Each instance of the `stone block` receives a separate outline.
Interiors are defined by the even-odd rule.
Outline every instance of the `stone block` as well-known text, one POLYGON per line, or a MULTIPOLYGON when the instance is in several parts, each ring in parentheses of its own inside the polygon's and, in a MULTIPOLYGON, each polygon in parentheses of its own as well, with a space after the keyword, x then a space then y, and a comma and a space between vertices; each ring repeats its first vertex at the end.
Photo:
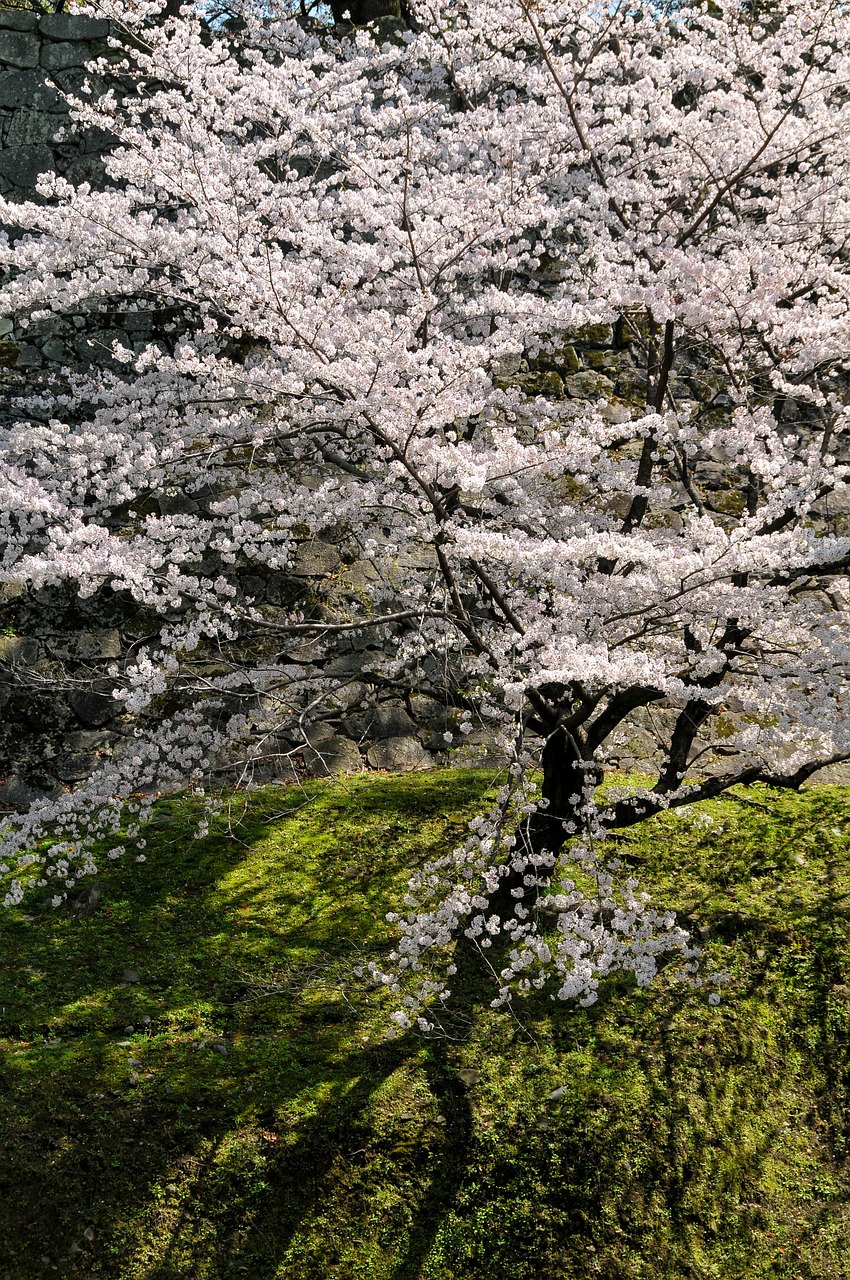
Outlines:
POLYGON ((42 45, 40 53, 40 64, 45 70, 52 71, 63 70, 69 68, 82 66, 95 55, 87 44, 56 43, 42 45))
POLYGON ((343 723, 346 731, 357 737, 367 737, 373 739, 396 737, 405 737, 416 733, 416 726, 402 703, 385 703, 379 706, 368 709, 357 715, 348 717, 343 723))
POLYGON ((291 571, 294 577, 321 577, 333 572, 337 569, 340 563, 340 557, 335 547, 328 543, 318 540, 302 544, 297 549, 291 571))
POLYGON ((53 40, 70 42, 103 39, 109 34, 109 21, 92 17, 86 15, 70 13, 55 13, 42 16, 39 25, 42 34, 53 40))
POLYGON ((14 667, 28 666, 37 661, 39 654, 39 642, 33 638, 23 637, 0 636, 0 661, 14 667))
POLYGON ((433 766, 435 760, 416 738, 408 736, 399 736, 384 739, 374 743, 369 748, 367 754, 368 763, 374 768, 396 771, 407 771, 427 769, 433 766))
POLYGON ((436 553, 433 547, 427 544, 419 545, 410 543, 401 547, 395 559, 395 563, 398 568, 414 570, 430 570, 436 567, 437 563, 436 553))
POLYGON ((75 753, 83 751, 92 751, 99 747, 103 746, 109 741, 109 734, 101 731, 84 730, 68 733, 63 738, 63 744, 69 752, 75 753))
POLYGON ((22 69, 37 67, 39 60, 40 42, 36 34, 25 31, 18 31, 6 29, 0 29, 0 64, 22 69))
POLYGON ((27 586, 26 582, 19 580, 8 581, 0 584, 0 604, 5 604, 17 599, 19 599, 27 595, 27 586))
POLYGON ((53 338, 42 346, 42 351, 45 358, 54 362, 64 362, 68 360, 68 349, 64 343, 58 338, 53 338))
POLYGON ((312 663, 321 661, 326 654, 326 647, 321 641, 311 638, 301 638, 292 640, 286 637, 283 642, 283 647, 290 660, 297 663, 312 663))
POLYGON ((42 366, 42 353, 40 348, 34 344, 30 343, 22 343, 17 346, 17 366, 27 368, 36 368, 42 366))
POLYGON ((15 807, 28 805, 43 797, 44 793, 33 787, 19 775, 13 774, 0 785, 0 807, 15 807))
POLYGON ((74 690, 68 694, 68 702, 72 709, 83 724, 93 727, 99 727, 109 722, 122 712, 122 704, 111 696, 104 686, 103 690, 96 688, 89 690, 74 690))
POLYGON ((177 493, 173 494, 162 494, 156 499, 161 516, 186 515, 197 514, 200 510, 199 503, 184 493, 177 493))
POLYGON ((12 9, 8 10, 0 10, 0 29, 4 29, 23 32, 33 31, 36 27, 37 19, 36 14, 25 11, 12 9))
POLYGON ((574 398, 603 398, 608 399, 613 395, 614 387, 610 379, 602 374, 591 371, 585 371, 566 378, 564 385, 567 395, 574 398))
POLYGON ((816 514, 823 514, 826 518, 850 515, 850 485, 838 487, 812 507, 816 514))
POLYGON ((6 146, 14 146, 53 141, 61 125, 55 114, 33 110, 16 111, 11 119, 6 139, 6 146))
POLYGON ((585 345, 609 347, 613 342, 613 329, 611 325, 606 323, 598 323, 585 326, 578 331, 576 335, 578 341, 585 345))
POLYGON ((52 170, 54 162, 53 153, 45 146, 40 144, 9 147, 0 152, 0 176, 5 177, 13 186, 21 188, 33 187, 39 175, 44 172, 52 170))
POLYGON ((348 711, 363 701, 367 691, 367 687, 356 680, 352 680, 336 688, 325 697, 320 705, 324 710, 336 713, 348 711))
POLYGON ((60 113, 67 113, 67 105, 41 71, 15 70, 0 73, 0 107, 12 109, 27 109, 60 113))
POLYGON ((409 700, 414 721, 431 729, 438 730, 444 730, 448 726, 450 709, 431 697, 421 694, 413 694, 409 700))
POLYGON ((304 748, 303 753, 306 767, 311 776, 326 776, 357 772, 363 769, 363 761, 356 743, 349 738, 339 735, 321 738, 312 745, 304 748))
POLYGON ((0 369, 7 368, 14 368, 19 364, 20 353, 18 345, 10 340, 0 341, 0 369))
POLYGON ((353 652, 351 653, 343 654, 327 663, 324 669, 324 673, 329 676, 348 676, 357 677, 369 668, 369 655, 353 652))
POLYGON ((562 397, 564 390, 564 384, 559 374, 552 370, 548 370, 522 375, 515 380, 518 387, 528 396, 545 396, 555 398, 562 397))
MULTIPOLYGON (((100 156, 80 156, 64 168, 64 175, 72 185, 79 185, 86 182, 96 189, 103 186, 105 174, 105 166, 100 156)), ((126 340, 126 333, 121 336, 126 340)))
POLYGON ((99 760, 96 754, 89 752, 62 755, 53 763, 53 769, 59 779, 64 782, 69 783, 81 781, 89 777, 98 767, 99 760))
POLYGON ((548 350, 542 350, 533 363, 536 368, 546 370, 553 370, 562 374, 569 374, 578 372, 580 366, 576 352, 573 346, 569 344, 555 346, 548 350))
POLYGON ((113 628, 88 632, 73 632, 58 638, 51 645, 57 655, 62 657, 84 661, 96 659, 111 659, 118 658, 121 652, 120 633, 113 628))
POLYGON ((381 576, 372 560, 361 559, 345 567, 340 584, 353 593, 361 592, 377 581, 381 576))
POLYGON ((591 369, 616 375, 622 365, 622 357, 617 353, 605 350, 594 350, 586 352, 586 363, 591 369))

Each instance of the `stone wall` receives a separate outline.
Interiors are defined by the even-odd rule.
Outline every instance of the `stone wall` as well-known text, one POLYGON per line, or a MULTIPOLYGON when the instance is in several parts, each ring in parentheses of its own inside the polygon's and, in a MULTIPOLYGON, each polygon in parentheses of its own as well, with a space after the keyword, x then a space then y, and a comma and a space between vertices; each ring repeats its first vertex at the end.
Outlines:
POLYGON ((31 197, 38 175, 45 171, 57 172, 74 182, 97 182, 102 174, 101 153, 107 140, 95 131, 81 131, 69 127, 68 108, 61 94, 77 92, 86 76, 85 63, 96 56, 114 57, 107 44, 110 23, 96 18, 60 13, 39 16, 23 10, 0 10, 0 193, 8 197, 31 197))

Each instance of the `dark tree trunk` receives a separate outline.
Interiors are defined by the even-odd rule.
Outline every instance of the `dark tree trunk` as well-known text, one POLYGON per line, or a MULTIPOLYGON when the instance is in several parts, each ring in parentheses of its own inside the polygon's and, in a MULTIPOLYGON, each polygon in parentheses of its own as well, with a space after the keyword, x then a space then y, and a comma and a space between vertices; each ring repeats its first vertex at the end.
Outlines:
POLYGON ((335 22, 339 23, 344 20, 344 14, 348 13, 353 24, 357 26, 365 25, 380 18, 391 17, 399 19, 402 15, 401 0, 331 0, 331 8, 335 22))
POLYGON ((537 872, 530 858, 545 852, 557 856, 571 833, 566 827, 570 824, 580 828, 580 811, 586 784, 596 785, 600 779, 597 769, 587 770, 575 739, 562 729, 558 729, 546 740, 541 761, 543 771, 542 798, 549 802, 547 807, 534 813, 521 823, 516 834, 515 858, 524 857, 523 869, 511 869, 490 900, 490 906, 504 920, 512 916, 515 903, 520 900, 528 908, 538 897, 541 888, 523 884, 525 876, 537 872), (518 900, 513 891, 523 888, 523 897, 518 900))

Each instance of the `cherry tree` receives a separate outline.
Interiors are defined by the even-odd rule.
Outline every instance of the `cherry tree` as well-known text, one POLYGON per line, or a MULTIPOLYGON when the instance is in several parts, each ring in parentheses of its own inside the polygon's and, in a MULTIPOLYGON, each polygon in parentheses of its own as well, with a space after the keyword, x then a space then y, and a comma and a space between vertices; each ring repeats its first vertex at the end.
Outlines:
POLYGON ((846 490, 850 293, 850 18, 843 3, 778 0, 764 20, 733 1, 660 8, 585 0, 414 0, 408 21, 337 27, 244 6, 235 21, 211 32, 200 11, 164 18, 153 1, 100 7, 133 34, 131 95, 84 94, 75 113, 115 136, 104 191, 44 176, 39 203, 1 205, 0 220, 22 230, 4 243, 2 307, 23 326, 59 316, 144 313, 156 323, 148 342, 115 341, 111 351, 16 398, 2 444, 3 580, 120 597, 152 620, 150 633, 113 672, 115 696, 140 719, 134 750, 71 793, 6 819, 5 866, 19 868, 6 902, 19 902, 28 883, 64 890, 96 867, 94 850, 137 851, 155 792, 206 785, 212 768, 261 760, 278 732, 321 716, 352 675, 335 674, 334 656, 365 634, 384 645, 372 684, 429 693, 500 726, 507 781, 492 812, 473 822, 468 841, 413 879, 392 956, 376 973, 398 993, 403 1027, 447 996, 458 937, 492 956, 498 1003, 551 981, 555 995, 593 1000, 600 977, 620 967, 648 982, 663 950, 697 963, 688 938, 605 859, 604 834, 754 780, 797 788, 823 766, 850 758, 847 619, 850 542, 829 514, 846 490), (264 608, 246 586, 260 574, 286 576, 305 541, 332 538, 347 564, 368 565, 355 593, 264 608), (562 393, 577 343, 591 334, 600 349, 631 351, 639 370, 629 394, 562 393), (631 726, 657 709, 664 754, 651 785, 597 791, 631 726), (207 501, 161 515, 156 497, 204 491, 207 501), (306 641, 324 658, 317 668, 297 658, 306 641), (409 547, 421 553, 416 571, 403 568, 409 547))

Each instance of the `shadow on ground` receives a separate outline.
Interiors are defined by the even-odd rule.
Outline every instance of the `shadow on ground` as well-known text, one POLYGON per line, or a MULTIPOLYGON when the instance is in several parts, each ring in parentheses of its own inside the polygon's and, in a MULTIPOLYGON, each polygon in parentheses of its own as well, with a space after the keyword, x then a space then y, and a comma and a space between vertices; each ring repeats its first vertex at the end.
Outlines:
POLYGON ((848 858, 835 832, 847 797, 834 788, 760 810, 724 809, 723 860, 711 836, 686 825, 629 847, 644 871, 699 920, 733 975, 722 1009, 668 987, 647 995, 620 984, 589 1011, 529 1004, 519 1023, 489 1010, 490 990, 470 965, 458 985, 456 1039, 386 1038, 388 1004, 352 972, 388 944, 384 912, 396 903, 408 870, 458 837, 490 782, 484 775, 446 773, 261 794, 231 828, 194 844, 183 805, 162 807, 144 868, 117 869, 104 880, 104 899, 88 919, 35 910, 3 920, 0 1154, 0 1278, 27 1280, 39 1275, 155 1280, 249 1276, 253 1280, 464 1280, 608 1277, 838 1280, 849 1274, 850 1178, 846 1164, 848 1051, 848 858), (690 868, 665 886, 665 862, 686 854, 690 868))

